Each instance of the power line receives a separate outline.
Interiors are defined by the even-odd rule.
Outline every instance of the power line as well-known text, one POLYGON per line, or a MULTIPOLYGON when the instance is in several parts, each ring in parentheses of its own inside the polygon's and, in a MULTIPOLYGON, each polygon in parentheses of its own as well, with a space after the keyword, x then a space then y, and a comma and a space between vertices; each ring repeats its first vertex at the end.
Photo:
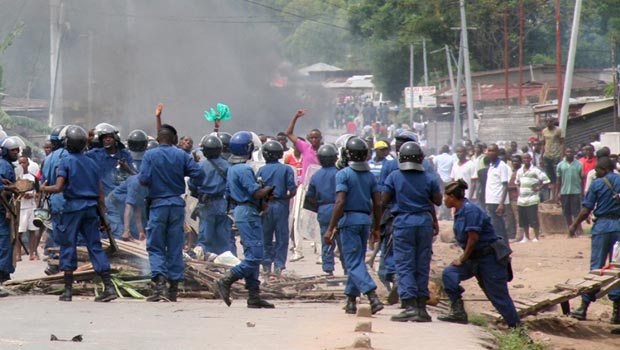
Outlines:
POLYGON ((265 4, 251 0, 242 0, 251 4, 269 9, 273 11, 279 12, 288 15, 305 20, 332 27, 349 31, 349 28, 348 28, 331 23, 325 22, 310 18, 294 13, 278 8, 265 4))

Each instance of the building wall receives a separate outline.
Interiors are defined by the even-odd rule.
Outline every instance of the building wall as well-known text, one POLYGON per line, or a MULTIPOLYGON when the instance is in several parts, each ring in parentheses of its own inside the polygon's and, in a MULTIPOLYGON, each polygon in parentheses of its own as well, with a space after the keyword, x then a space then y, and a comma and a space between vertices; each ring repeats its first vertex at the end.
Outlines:
POLYGON ((529 127, 534 125, 534 115, 531 106, 511 106, 507 107, 503 106, 501 107, 485 107, 481 119, 478 131, 478 139, 482 142, 489 144, 516 141, 520 147, 526 144, 529 137, 534 135, 529 127))
POLYGON ((567 124, 566 145, 574 147, 582 143, 589 143, 592 135, 613 131, 613 108, 609 108, 586 116, 573 118, 569 119, 567 124))

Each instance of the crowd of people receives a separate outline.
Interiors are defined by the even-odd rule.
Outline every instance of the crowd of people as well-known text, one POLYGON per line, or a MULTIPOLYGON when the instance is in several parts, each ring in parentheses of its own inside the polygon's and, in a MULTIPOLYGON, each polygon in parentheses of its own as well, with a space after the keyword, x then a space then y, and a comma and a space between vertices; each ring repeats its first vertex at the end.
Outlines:
MULTIPOLYGON (((294 132, 305 111, 298 110, 286 130, 273 136, 242 131, 231 134, 220 132, 218 122, 213 133, 205 135, 197 148, 190 137, 179 137, 173 125, 161 123, 162 104, 156 110, 157 138, 151 138, 142 130, 131 131, 124 144, 116 127, 103 123, 88 131, 76 125, 55 126, 45 147, 46 157, 38 170, 13 137, 3 140, 0 173, 4 192, 16 193, 16 176, 41 184, 34 190, 20 194, 22 214, 18 231, 28 234, 30 258, 36 260, 39 228, 33 225, 35 210, 48 209, 51 219, 45 239, 45 248, 58 247, 59 268, 48 267, 46 274, 64 273, 65 289, 59 300, 72 301, 73 272, 77 267, 77 245, 86 245, 93 265, 106 287, 94 300, 106 302, 118 297, 111 282, 110 265, 100 241, 102 233, 124 240, 145 240, 154 288, 147 301, 176 301, 184 269, 184 251, 191 255, 195 246, 215 256, 229 252, 236 256, 238 242, 243 246, 243 259, 216 282, 220 297, 230 306, 231 284, 243 278, 249 293, 247 304, 249 308, 274 308, 273 304, 260 297, 260 271, 266 276, 283 274, 288 262, 303 259, 302 240, 310 227, 301 224, 301 212, 312 214, 320 233, 322 271, 329 276, 334 274, 337 256, 347 277, 345 313, 356 314, 358 297, 367 296, 373 315, 386 307, 376 294, 377 286, 366 269, 366 251, 376 249, 380 257, 379 277, 389 290, 400 298, 403 311, 392 317, 393 321, 430 322, 426 307, 433 238, 439 231, 438 220, 453 220, 455 239, 464 252, 443 271, 444 288, 451 301, 450 312, 438 319, 450 322, 467 323, 460 282, 476 276, 489 299, 512 328, 521 324, 506 285, 512 278, 509 241, 535 242, 541 237, 537 205, 547 199, 559 199, 572 235, 580 234, 580 224, 593 214, 597 219, 592 232, 592 268, 601 268, 619 233, 620 205, 616 197, 620 189, 620 178, 614 173, 618 163, 607 148, 588 144, 577 151, 564 145, 558 128, 551 120, 539 138, 532 138, 521 150, 514 141, 506 147, 466 141, 452 149, 444 145, 436 155, 426 156, 417 134, 407 130, 394 131, 393 138, 372 132, 358 136, 354 133, 342 135, 334 144, 324 142, 321 130, 313 129, 303 138, 294 132), (184 230, 186 195, 196 199, 199 231, 195 240, 184 230)), ((4 283, 14 271, 10 241, 3 234, 0 270, 4 283)), ((583 296, 583 305, 572 314, 584 320, 588 304, 596 298, 591 293, 583 296)), ((614 302, 613 322, 620 323, 620 293, 611 292, 610 297, 614 302)), ((4 214, 0 220, 3 233, 10 232, 4 214)), ((367 116, 377 123, 379 112, 367 116)))

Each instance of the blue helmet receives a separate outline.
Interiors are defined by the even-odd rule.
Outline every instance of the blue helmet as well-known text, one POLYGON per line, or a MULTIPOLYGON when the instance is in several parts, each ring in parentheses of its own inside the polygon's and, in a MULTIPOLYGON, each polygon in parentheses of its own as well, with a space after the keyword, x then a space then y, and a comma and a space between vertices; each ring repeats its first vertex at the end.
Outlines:
POLYGON ((397 134, 395 138, 400 141, 404 141, 405 142, 409 141, 418 142, 418 136, 414 133, 410 131, 404 131, 398 134, 397 134))
POLYGON ((239 163, 244 162, 248 160, 254 150, 253 136, 250 132, 244 131, 239 131, 232 136, 229 147, 231 152, 233 156, 229 160, 230 163, 239 163))

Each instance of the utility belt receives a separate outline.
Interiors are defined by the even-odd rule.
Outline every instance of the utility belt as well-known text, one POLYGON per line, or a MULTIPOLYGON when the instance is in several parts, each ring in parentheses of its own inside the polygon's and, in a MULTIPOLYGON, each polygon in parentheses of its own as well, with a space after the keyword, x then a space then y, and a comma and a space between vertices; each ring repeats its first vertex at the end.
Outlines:
POLYGON ((347 213, 360 213, 364 214, 369 215, 372 213, 364 211, 350 210, 344 210, 345 215, 347 213))
POLYGON ((218 193, 220 194, 199 194, 197 198, 199 203, 202 204, 207 204, 212 201, 222 199, 224 199, 224 194, 222 193, 218 193))
POLYGON ((486 247, 474 250, 468 259, 474 264, 475 275, 479 281, 481 281, 481 277, 478 272, 478 265, 481 258, 489 255, 493 255, 496 261, 507 268, 507 281, 509 282, 513 280, 514 276, 511 263, 511 258, 510 256, 512 252, 507 243, 501 237, 495 241, 491 243, 486 247))
POLYGON ((474 250, 471 254, 469 258, 471 260, 477 260, 482 258, 483 257, 494 253, 495 251, 492 246, 488 246, 483 248, 474 250))
POLYGON ((606 214, 604 215, 596 216, 594 220, 594 222, 595 222, 601 219, 616 220, 620 220, 620 214, 606 214))

